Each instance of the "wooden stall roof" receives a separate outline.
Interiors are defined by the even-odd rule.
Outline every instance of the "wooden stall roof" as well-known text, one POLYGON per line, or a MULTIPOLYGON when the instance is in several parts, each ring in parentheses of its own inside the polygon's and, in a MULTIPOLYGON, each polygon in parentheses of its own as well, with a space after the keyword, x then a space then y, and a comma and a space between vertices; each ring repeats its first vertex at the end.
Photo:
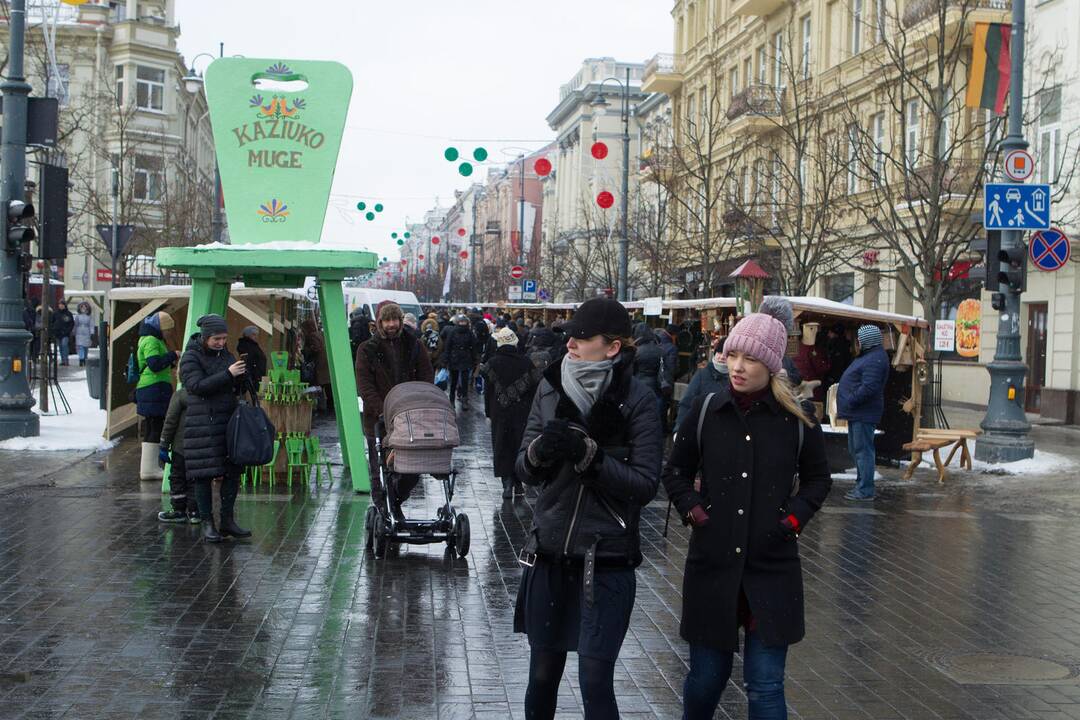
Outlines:
MULTIPOLYGON (((161 285, 150 287, 129 287, 115 288, 107 291, 108 298, 120 301, 142 301, 163 298, 190 298, 191 290, 191 285, 161 285)), ((233 283, 230 292, 230 296, 249 297, 266 297, 271 296, 307 299, 305 292, 297 289, 284 289, 248 288, 242 283, 233 283)))

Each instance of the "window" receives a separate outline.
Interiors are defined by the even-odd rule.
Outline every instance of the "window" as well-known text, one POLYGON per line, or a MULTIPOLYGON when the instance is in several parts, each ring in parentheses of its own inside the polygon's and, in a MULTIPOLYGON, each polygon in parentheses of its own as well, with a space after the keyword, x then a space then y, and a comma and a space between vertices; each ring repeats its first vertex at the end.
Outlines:
POLYGON ((143 155, 136 155, 133 177, 133 194, 135 199, 144 202, 156 203, 161 201, 164 187, 164 170, 161 158, 143 155))
POLYGON ((743 197, 743 207, 749 207, 752 198, 751 179, 749 168, 744 166, 741 170, 743 197))
POLYGON ((861 42, 863 26, 862 5, 863 0, 851 0, 851 27, 850 48, 852 56, 861 53, 861 42))
POLYGON ((1052 183, 1056 181, 1062 158, 1062 144, 1060 118, 1061 114, 1061 91, 1060 87, 1044 90, 1039 94, 1038 143, 1036 150, 1038 154, 1039 181, 1043 183, 1052 183))
POLYGON ((884 145, 885 139, 885 119, 883 111, 872 116, 871 121, 871 129, 874 145, 874 159, 873 164, 875 180, 883 182, 885 153, 884 145))
POLYGON ((697 126, 696 109, 696 95, 692 92, 687 93, 686 110, 686 114, 685 118, 687 127, 692 133, 697 126))
POLYGON ((753 169, 753 204, 756 206, 762 206, 766 204, 766 170, 764 160, 759 159, 754 162, 753 169))
POLYGON ((771 175, 770 179, 771 193, 772 223, 775 227, 778 223, 777 214, 780 208, 781 200, 781 179, 782 167, 779 159, 775 158, 771 166, 771 175))
POLYGON ((784 79, 783 54, 784 49, 783 36, 782 32, 776 32, 773 38, 774 58, 774 86, 780 88, 785 86, 784 79))
POLYGON ((810 74, 811 58, 811 16, 807 15, 802 18, 801 24, 802 40, 802 48, 801 71, 803 78, 808 78, 810 74))
POLYGON ((55 65, 49 69, 48 82, 46 96, 52 98, 57 98, 60 107, 67 107, 69 102, 69 96, 70 66, 65 63, 55 65), (58 73, 53 72, 53 67, 58 73))
POLYGON ((826 299, 850 305, 854 305, 854 295, 855 285, 853 272, 825 276, 824 281, 826 299))
POLYGON ((125 21, 127 18, 126 14, 127 4, 125 0, 114 0, 109 2, 110 12, 110 22, 116 23, 125 21))
POLYGON ((115 65, 115 79, 116 101, 118 107, 122 107, 125 103, 124 86, 125 66, 121 65, 115 65))
POLYGON ((163 96, 164 96, 165 70, 146 66, 137 66, 136 104, 140 110, 163 111, 164 107, 163 96))
POLYGON ((730 96, 733 97, 738 94, 739 89, 738 86, 738 67, 736 66, 729 71, 729 76, 730 96))
POLYGON ((905 124, 905 161, 908 169, 914 169, 918 161, 919 155, 920 130, 919 125, 920 119, 919 100, 911 100, 906 103, 905 124))
POLYGON ((952 89, 946 89, 940 117, 940 133, 938 147, 938 157, 942 160, 947 160, 952 151, 951 140, 952 115, 954 110, 956 94, 952 89))
POLYGON ((763 45, 757 49, 757 68, 758 72, 757 79, 758 83, 763 85, 766 83, 768 66, 767 59, 767 52, 766 47, 763 45))
POLYGON ((874 42, 879 43, 884 42, 885 37, 886 11, 886 0, 875 0, 874 42))
POLYGON ((699 91, 698 98, 698 105, 700 121, 699 127, 711 129, 709 122, 709 105, 706 87, 702 87, 699 91))
POLYGON ((858 128, 854 125, 849 125, 847 132, 847 170, 846 189, 848 194, 855 194, 858 190, 857 154, 858 144, 858 128))
POLYGON ((743 80, 744 86, 748 88, 753 82, 752 59, 748 57, 744 59, 743 74, 743 80))
POLYGON ((800 156, 798 162, 799 181, 800 189, 805 197, 808 193, 807 180, 808 182, 808 158, 805 150, 800 156))

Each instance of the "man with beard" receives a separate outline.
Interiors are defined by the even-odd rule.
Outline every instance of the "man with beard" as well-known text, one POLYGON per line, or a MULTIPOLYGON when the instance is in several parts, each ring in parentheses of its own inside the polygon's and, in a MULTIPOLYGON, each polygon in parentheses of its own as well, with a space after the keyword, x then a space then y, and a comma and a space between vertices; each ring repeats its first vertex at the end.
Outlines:
MULTIPOLYGON (((374 440, 376 422, 382 414, 385 397, 393 387, 401 383, 412 381, 434 382, 434 373, 428 353, 414 331, 404 325, 404 315, 399 305, 386 300, 377 307, 376 334, 359 346, 356 357, 355 369, 358 392, 363 401, 363 420, 371 477, 373 499, 381 504, 383 489, 378 483, 378 461, 374 440)), ((397 502, 393 510, 396 517, 402 519, 400 504, 409 496, 419 479, 417 475, 398 475, 395 486, 397 502)))

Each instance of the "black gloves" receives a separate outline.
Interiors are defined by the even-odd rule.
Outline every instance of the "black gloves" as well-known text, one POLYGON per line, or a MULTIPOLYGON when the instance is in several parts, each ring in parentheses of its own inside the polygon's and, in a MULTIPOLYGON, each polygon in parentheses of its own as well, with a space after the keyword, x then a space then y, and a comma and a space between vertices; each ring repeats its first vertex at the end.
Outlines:
POLYGON ((586 440, 587 436, 582 432, 571 428, 567 432, 565 440, 565 454, 567 459, 576 466, 579 462, 585 458, 588 450, 586 440))
POLYGON ((792 541, 797 539, 801 528, 799 521, 794 514, 789 514, 779 520, 779 530, 781 539, 788 541, 792 541))
POLYGON ((530 460, 536 465, 545 466, 550 465, 561 459, 566 451, 571 431, 568 421, 556 419, 548 421, 540 435, 534 440, 530 446, 528 455, 530 460))

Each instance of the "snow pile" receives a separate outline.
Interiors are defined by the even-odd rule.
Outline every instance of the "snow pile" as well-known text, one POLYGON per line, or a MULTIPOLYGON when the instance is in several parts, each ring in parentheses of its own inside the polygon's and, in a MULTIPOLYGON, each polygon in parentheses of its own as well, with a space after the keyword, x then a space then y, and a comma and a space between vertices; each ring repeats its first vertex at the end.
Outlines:
POLYGON ((1036 449, 1033 458, 1018 461, 1010 463, 993 464, 973 459, 972 466, 973 472, 985 475, 1044 475, 1059 474, 1065 471, 1075 470, 1077 463, 1075 459, 1065 456, 1036 449))
POLYGON ((209 243, 193 246, 197 249, 220 249, 234 251, 261 250, 299 250, 303 251, 322 250, 348 251, 353 252, 361 251, 372 252, 356 247, 355 243, 314 242, 306 241, 275 241, 265 243, 239 244, 209 243))
MULTIPOLYGON (((99 409, 99 401, 90 397, 85 372, 80 372, 61 382, 61 386, 71 408, 71 414, 57 415, 42 415, 40 419, 40 436, 27 438, 14 438, 0 442, 0 450, 17 451, 98 451, 110 449, 116 443, 103 438, 106 425, 106 411, 99 409)), ((50 393, 50 412, 55 412, 52 394, 50 393)))

